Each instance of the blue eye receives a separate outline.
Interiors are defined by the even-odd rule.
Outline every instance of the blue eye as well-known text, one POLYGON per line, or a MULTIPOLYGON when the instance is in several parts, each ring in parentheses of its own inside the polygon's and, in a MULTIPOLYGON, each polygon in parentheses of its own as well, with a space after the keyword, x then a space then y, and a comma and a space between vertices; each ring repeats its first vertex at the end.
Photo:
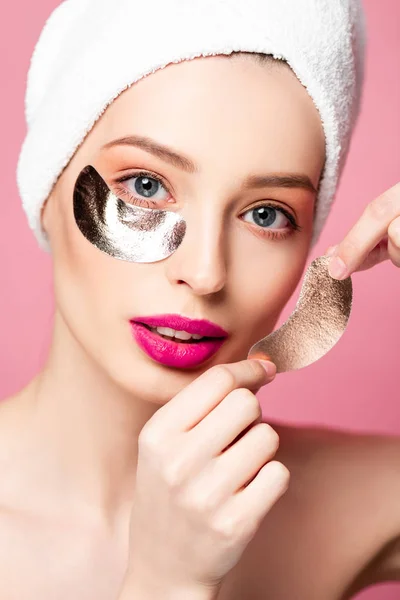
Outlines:
POLYGON ((143 206, 161 209, 164 198, 156 198, 155 196, 161 189, 167 192, 169 191, 161 178, 146 171, 141 171, 137 173, 131 173, 115 180, 113 190, 123 201, 125 195, 127 198, 127 202, 131 204, 135 204, 139 206, 143 206), (121 185, 123 182, 136 180, 131 189, 131 185, 121 185))
POLYGON ((289 222, 289 228, 297 230, 301 229, 297 224, 296 220, 290 212, 274 204, 265 203, 248 210, 245 214, 250 214, 252 219, 254 219, 255 224, 264 229, 269 229, 274 225, 279 229, 288 227, 287 226, 289 222))
POLYGON ((244 214, 250 214, 254 220, 256 224, 264 228, 268 227, 275 224, 279 228, 285 228, 285 224, 287 224, 288 218, 281 212, 277 211, 277 209, 273 207, 269 206, 259 206, 248 211, 244 214), (281 223, 283 218, 283 224, 281 223))
MULTIPOLYGON (((128 174, 116 180, 116 191, 120 197, 126 195, 129 202, 140 206, 144 205, 159 209, 163 208, 162 204, 167 198, 156 197, 157 193, 161 190, 167 193, 167 197, 170 192, 163 180, 154 174, 146 171, 139 171, 139 172, 128 174), (122 186, 117 184, 133 180, 133 184, 122 186)), ((291 233, 302 230, 291 213, 282 207, 275 204, 264 203, 254 207, 245 212, 250 214, 261 233, 273 238, 281 237, 286 237, 291 233), (274 230, 278 227, 278 231, 274 230)))
POLYGON ((157 198, 156 195, 160 190, 164 190, 168 196, 168 191, 162 180, 160 178, 145 171, 140 171, 140 172, 122 177, 115 181, 118 184, 124 182, 133 181, 133 184, 123 186, 117 185, 116 190, 119 196, 128 195, 128 202, 139 205, 148 204, 156 208, 161 208, 161 203, 168 198, 157 198))

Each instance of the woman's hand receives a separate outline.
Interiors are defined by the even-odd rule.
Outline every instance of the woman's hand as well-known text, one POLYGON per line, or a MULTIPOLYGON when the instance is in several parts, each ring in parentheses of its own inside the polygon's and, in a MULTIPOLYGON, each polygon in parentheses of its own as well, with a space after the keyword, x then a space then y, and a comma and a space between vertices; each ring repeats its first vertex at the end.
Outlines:
POLYGON ((335 256, 330 260, 329 273, 336 279, 344 279, 356 271, 361 271, 369 268, 389 258, 395 266, 400 267, 400 183, 397 183, 367 205, 361 217, 338 245, 329 247, 325 255, 335 256))
POLYGON ((273 459, 279 444, 279 436, 272 427, 261 421, 261 408, 254 392, 273 379, 277 369, 269 376, 258 360, 244 360, 239 362, 213 366, 199 376, 156 412, 140 432, 136 482, 130 528, 130 550, 126 587, 132 590, 152 590, 154 597, 163 597, 162 591, 175 590, 175 597, 200 598, 218 588, 227 572, 231 570, 258 529, 263 518, 288 487, 289 472, 283 464, 273 459))

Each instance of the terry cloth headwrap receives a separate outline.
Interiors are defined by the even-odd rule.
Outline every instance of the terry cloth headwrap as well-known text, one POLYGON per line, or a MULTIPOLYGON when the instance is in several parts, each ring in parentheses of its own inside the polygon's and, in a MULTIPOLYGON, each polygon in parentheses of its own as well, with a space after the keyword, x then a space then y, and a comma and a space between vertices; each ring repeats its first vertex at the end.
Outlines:
POLYGON ((229 54, 233 51, 261 52, 286 60, 313 100, 320 114, 326 138, 326 160, 319 187, 311 247, 315 244, 328 216, 345 162, 351 137, 360 109, 365 57, 365 17, 360 0, 232 0, 65 0, 49 16, 34 49, 28 74, 25 107, 27 133, 21 149, 17 167, 17 183, 28 221, 42 249, 50 253, 49 241, 40 224, 41 209, 63 169, 107 106, 125 89, 143 77, 170 63, 201 56, 229 54))

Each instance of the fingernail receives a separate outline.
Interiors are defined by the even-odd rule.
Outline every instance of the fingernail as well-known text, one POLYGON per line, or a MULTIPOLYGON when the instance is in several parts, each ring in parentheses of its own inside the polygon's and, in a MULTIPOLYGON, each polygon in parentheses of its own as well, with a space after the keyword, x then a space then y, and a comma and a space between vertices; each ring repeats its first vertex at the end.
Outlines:
POLYGON ((332 246, 328 247, 327 251, 325 252, 325 256, 332 256, 335 252, 338 247, 338 245, 334 245, 336 246, 332 246))
POLYGON ((265 361, 261 359, 257 359, 263 367, 265 370, 268 376, 271 377, 276 375, 276 366, 273 362, 265 361))
POLYGON ((345 264, 341 258, 337 256, 333 256, 329 262, 329 266, 328 267, 329 273, 333 278, 337 279, 341 279, 345 278, 347 272, 347 268, 345 264))

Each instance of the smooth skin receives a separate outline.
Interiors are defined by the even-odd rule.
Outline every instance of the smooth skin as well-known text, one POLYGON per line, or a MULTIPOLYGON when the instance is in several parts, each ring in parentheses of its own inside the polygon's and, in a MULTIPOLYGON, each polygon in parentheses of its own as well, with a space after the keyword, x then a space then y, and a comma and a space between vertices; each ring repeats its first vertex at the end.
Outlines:
POLYGON ((161 595, 166 592, 199 595, 203 589, 205 598, 216 598, 225 576, 238 562, 248 544, 254 536, 264 516, 288 487, 289 473, 285 466, 273 459, 279 445, 279 437, 270 425, 261 421, 261 407, 253 391, 272 380, 257 360, 245 360, 231 365, 215 365, 191 383, 153 416, 143 428, 139 437, 139 453, 135 496, 130 527, 130 557, 124 598, 134 597, 134 592, 161 595))
MULTIPOLYGON (((257 599, 339 600, 376 581, 400 579, 399 543, 400 447, 399 438, 263 423, 255 395, 262 384, 258 362, 246 360, 249 347, 271 331, 304 272, 310 245, 316 194, 304 188, 276 187, 241 188, 243 180, 251 174, 291 173, 306 174, 316 189, 324 163, 324 136, 319 114, 303 86, 286 65, 258 65, 251 57, 205 57, 170 65, 135 83, 108 107, 66 167, 43 208, 42 221, 51 241, 54 272, 55 315, 52 340, 46 364, 34 379, 0 405, 0 596, 12 600, 50 599, 101 600, 139 598, 154 597, 154 583, 163 586, 160 597, 177 599, 182 591, 194 600, 214 597, 219 578, 218 600, 257 599), (134 191, 133 171, 147 170, 166 181, 153 200, 181 213, 188 223, 187 235, 178 250, 166 260, 151 264, 126 263, 102 253, 82 236, 72 216, 72 190, 79 172, 90 163, 114 190, 116 176, 131 174, 124 186, 134 191), (133 341, 128 321, 133 316, 173 312, 217 322, 231 335, 213 359, 193 370, 167 368, 150 359, 133 341), (188 161, 169 163, 165 154, 127 145, 103 148, 110 140, 129 135, 147 136, 196 161, 199 170, 188 169, 188 161), (252 209, 270 202, 289 211, 302 229, 292 232, 287 218, 278 210, 268 231, 254 220, 252 209), (230 384, 214 385, 213 376, 230 371, 230 384), (273 465, 278 465, 286 483, 272 481, 273 465), (243 527, 240 534, 221 519, 228 516, 243 527), (245 513, 237 499, 247 496, 251 508, 245 513), (215 524, 227 543, 225 549, 216 541, 215 524), (241 490, 246 478, 255 477, 241 490)), ((377 240, 390 229, 392 249, 399 248, 392 224, 399 214, 399 193, 395 187, 397 214, 380 219, 377 201, 352 237, 353 245, 342 244, 340 255, 354 267, 359 266, 377 240)))
POLYGON ((341 280, 351 275, 355 272, 365 270, 386 260, 390 260, 394 266, 400 267, 400 182, 387 190, 371 202, 367 204, 360 218, 353 226, 340 243, 327 249, 326 254, 333 257, 330 261, 329 271, 332 277, 341 280))

